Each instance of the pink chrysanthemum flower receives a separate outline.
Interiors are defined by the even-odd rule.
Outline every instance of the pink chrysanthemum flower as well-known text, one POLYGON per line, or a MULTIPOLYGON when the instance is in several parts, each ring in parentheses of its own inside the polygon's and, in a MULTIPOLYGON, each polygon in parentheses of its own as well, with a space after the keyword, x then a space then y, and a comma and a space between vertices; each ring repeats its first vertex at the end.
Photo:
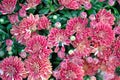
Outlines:
POLYGON ((98 70, 100 65, 99 64, 99 60, 96 58, 91 58, 91 61, 90 59, 86 59, 86 61, 84 61, 83 66, 83 70, 85 71, 85 75, 89 75, 92 76, 96 74, 98 70))
POLYGON ((50 34, 48 35, 48 39, 49 45, 50 47, 57 46, 55 47, 59 46, 59 42, 60 44, 61 42, 62 46, 67 45, 69 45, 70 41, 69 42, 69 37, 66 33, 66 31, 58 28, 53 28, 50 30, 50 34))
POLYGON ((48 57, 50 55, 51 51, 51 49, 48 49, 47 45, 47 41, 46 37, 42 36, 38 35, 40 36, 34 36, 30 39, 29 40, 26 44, 26 46, 25 51, 32 55, 35 54, 39 54, 41 58, 42 57, 48 57))
POLYGON ((17 0, 3 0, 0 5, 0 12, 3 14, 11 14, 14 10, 16 6, 17 0))
POLYGON ((23 78, 24 78, 26 74, 24 66, 24 64, 21 60, 20 58, 11 56, 11 57, 6 58, 1 62, 0 67, 0 68, 3 72, 4 73, 0 75, 0 76, 2 79, 3 80, 23 80, 23 78))
POLYGON ((75 33, 80 33, 84 30, 87 25, 88 21, 86 18, 83 19, 79 17, 74 17, 76 18, 70 18, 72 19, 68 20, 66 27, 66 31, 69 35, 73 35, 75 33))
POLYGON ((49 20, 46 16, 41 16, 43 17, 40 17, 38 24, 38 30, 45 29, 49 29, 50 25, 51 24, 49 20))
POLYGON ((40 4, 41 2, 41 0, 26 0, 27 2, 28 9, 29 8, 33 8, 40 4))
POLYGON ((39 57, 35 56, 29 56, 28 59, 25 60, 25 64, 26 70, 28 73, 28 80, 48 80, 52 73, 51 63, 50 62, 47 58, 41 59, 39 57))
POLYGON ((11 34, 15 37, 16 37, 16 38, 20 43, 25 44, 27 40, 29 40, 32 36, 38 34, 35 32, 37 29, 37 27, 38 23, 37 25, 39 18, 39 16, 37 15, 34 16, 33 14, 30 14, 30 16, 26 18, 23 19, 18 26, 13 26, 11 30, 11 34))
POLYGON ((113 54, 109 56, 108 60, 104 61, 106 60, 99 60, 101 61, 100 65, 100 69, 103 71, 107 71, 106 72, 114 74, 116 67, 118 67, 120 64, 119 62, 120 60, 116 55, 113 54), (112 64, 112 65, 111 66, 111 64, 112 64))
POLYGON ((74 36, 76 36, 76 38, 72 43, 73 47, 75 48, 75 52, 74 55, 78 55, 82 57, 87 56, 91 53, 90 41, 92 41, 88 38, 92 38, 90 37, 94 34, 93 33, 91 28, 85 28, 85 29, 80 32, 82 33, 78 33, 74 36))
POLYGON ((92 38, 93 40, 94 41, 100 44, 100 46, 102 46, 107 47, 111 45, 114 40, 115 36, 114 31, 113 31, 111 26, 109 24, 99 23, 98 23, 94 29, 94 34, 92 38))
POLYGON ((80 0, 58 0, 59 4, 61 4, 61 5, 66 7, 67 8, 75 10, 80 8, 81 4, 80 0))
POLYGON ((113 47, 113 52, 119 59, 120 57, 120 38, 118 36, 117 40, 115 40, 112 47, 113 47))
POLYGON ((60 67, 56 70, 53 72, 53 76, 57 79, 55 80, 83 80, 84 72, 83 68, 81 67, 83 66, 80 66, 69 61, 63 61, 60 65, 60 67))
POLYGON ((14 24, 19 22, 18 15, 18 13, 14 13, 16 14, 8 15, 8 18, 11 24, 14 24))
POLYGON ((105 10, 107 9, 103 9, 99 10, 99 11, 96 15, 96 21, 98 22, 102 22, 106 24, 114 25, 115 18, 113 14, 110 13, 112 12, 105 10))

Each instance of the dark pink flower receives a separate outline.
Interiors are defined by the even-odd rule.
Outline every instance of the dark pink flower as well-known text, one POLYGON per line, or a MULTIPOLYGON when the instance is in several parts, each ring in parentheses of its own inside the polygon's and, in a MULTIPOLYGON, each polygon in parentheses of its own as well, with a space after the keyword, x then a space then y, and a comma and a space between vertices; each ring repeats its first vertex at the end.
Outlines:
POLYGON ((48 42, 50 47, 57 46, 55 47, 59 46, 59 42, 60 44, 61 42, 62 46, 67 45, 69 45, 70 42, 69 37, 66 33, 66 31, 62 29, 56 28, 52 28, 50 31, 50 32, 48 36, 48 42))
POLYGON ((3 14, 9 14, 13 13, 14 10, 16 6, 17 0, 2 0, 1 4, 0 5, 0 12, 3 14))
POLYGON ((119 59, 120 57, 120 44, 119 46, 120 42, 120 39, 118 37, 117 40, 115 40, 112 46, 113 48, 113 52, 119 59))
POLYGON ((114 31, 113 31, 111 26, 108 24, 102 23, 98 23, 94 29, 92 30, 94 30, 94 34, 92 38, 93 40, 94 41, 100 44, 100 46, 105 46, 106 47, 111 45, 114 40, 115 36, 114 31))
POLYGON ((35 56, 29 56, 28 59, 25 60, 25 66, 26 70, 28 73, 28 80, 48 80, 52 73, 52 69, 51 64, 48 58, 40 59, 39 57, 35 56))
POLYGON ((66 60, 62 62, 57 70, 53 71, 53 76, 58 80, 83 80, 84 72, 83 68, 81 68, 83 67, 76 64, 72 63, 74 62, 66 61, 66 60))
POLYGON ((40 17, 38 24, 38 30, 45 29, 49 29, 50 25, 51 24, 49 20, 46 16, 41 16, 43 17, 40 17))
POLYGON ((82 56, 81 57, 87 56, 91 53, 91 49, 90 44, 91 40, 90 40, 93 34, 92 29, 90 28, 86 28, 82 30, 81 33, 76 33, 75 37, 76 35, 76 39, 71 43, 75 49, 74 51, 76 52, 72 55, 82 56), (89 40, 89 38, 90 38, 90 39, 89 40))
POLYGON ((11 30, 11 34, 15 37, 16 37, 16 38, 20 43, 25 44, 26 44, 26 43, 33 35, 37 35, 36 31, 37 29, 37 27, 38 23, 37 25, 39 18, 39 16, 37 15, 34 16, 33 14, 30 14, 30 16, 26 18, 23 18, 23 19, 19 24, 18 26, 13 26, 11 30))
POLYGON ((14 24, 19 22, 18 15, 18 13, 13 14, 9 15, 8 14, 8 18, 11 24, 14 24))
POLYGON ((113 14, 109 11, 106 10, 106 9, 103 9, 99 10, 99 11, 96 15, 96 21, 98 22, 102 22, 106 24, 114 25, 115 18, 113 14))
POLYGON ((84 19, 79 17, 73 17, 75 18, 70 18, 72 19, 68 20, 66 27, 66 31, 69 35, 73 35, 75 33, 81 33, 81 31, 83 31, 87 25, 88 23, 88 21, 85 17, 84 19))
POLYGON ((81 5, 80 0, 58 0, 59 4, 61 4, 61 5, 66 7, 67 8, 75 10, 80 8, 81 5))
POLYGON ((28 9, 29 8, 33 8, 40 4, 41 2, 41 0, 26 0, 27 2, 28 9))
POLYGON ((20 17, 24 17, 28 14, 26 12, 27 8, 27 5, 21 4, 19 5, 22 7, 19 11, 19 12, 20 17))
POLYGON ((6 58, 1 62, 0 67, 0 68, 3 72, 4 73, 0 75, 2 79, 3 80, 23 80, 24 76, 25 74, 26 76, 25 67, 24 69, 24 64, 21 60, 20 58, 11 56, 11 57, 6 58))
POLYGON ((25 51, 32 55, 34 54, 38 54, 42 57, 48 57, 50 55, 51 51, 52 50, 48 49, 47 44, 47 40, 45 36, 43 36, 37 35, 39 36, 34 36, 30 39, 29 40, 26 45, 25 51))
POLYGON ((7 47, 8 46, 12 46, 13 42, 11 39, 7 39, 6 42, 7 47))
POLYGON ((89 61, 84 61, 83 66, 83 70, 85 71, 85 75, 89 75, 92 76, 96 74, 98 70, 100 65, 99 66, 99 61, 98 59, 94 59, 94 57, 91 63, 87 62, 89 61), (98 60, 97 62, 94 60, 98 60))

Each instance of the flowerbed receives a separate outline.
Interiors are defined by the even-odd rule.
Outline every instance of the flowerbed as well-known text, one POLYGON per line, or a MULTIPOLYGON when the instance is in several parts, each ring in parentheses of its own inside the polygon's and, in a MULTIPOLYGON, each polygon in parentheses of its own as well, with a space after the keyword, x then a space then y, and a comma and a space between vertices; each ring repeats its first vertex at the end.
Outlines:
POLYGON ((0 78, 3 80, 120 80, 120 22, 120 13, 119 15, 120 0, 0 0, 0 40, 0 78))

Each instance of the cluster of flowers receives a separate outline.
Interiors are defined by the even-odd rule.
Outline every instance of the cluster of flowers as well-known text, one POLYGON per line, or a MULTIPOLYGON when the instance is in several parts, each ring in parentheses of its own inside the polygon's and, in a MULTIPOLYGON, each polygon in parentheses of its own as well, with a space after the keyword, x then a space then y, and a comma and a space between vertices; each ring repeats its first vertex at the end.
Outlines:
MULTIPOLYGON (((0 64, 0 77, 4 80, 21 80, 24 78, 28 77, 28 80, 48 80, 52 74, 56 79, 57 80, 83 80, 84 75, 89 75, 91 78, 91 80, 96 80, 95 74, 100 71, 101 71, 101 76, 102 74, 104 80, 120 80, 120 77, 115 73, 116 67, 120 66, 120 33, 120 29, 119 24, 114 27, 113 27, 115 19, 114 15, 111 12, 104 9, 99 10, 97 14, 91 14, 87 19, 87 14, 84 12, 81 13, 81 16, 75 17, 67 21, 66 28, 61 30, 60 26, 60 22, 58 25, 57 23, 55 27, 50 27, 51 23, 49 19, 45 16, 42 16, 30 14, 28 17, 26 14, 26 10, 32 7, 34 7, 41 3, 41 1, 39 0, 27 0, 27 2, 25 5, 21 4, 19 5, 23 6, 19 12, 19 15, 24 18, 20 22, 18 18, 18 14, 18 13, 13 14, 17 0, 3 0, 0 6, 0 11, 4 14, 9 14, 8 17, 10 21, 13 26, 11 30, 11 34, 15 37, 18 42, 26 46, 23 52, 22 51, 20 55, 21 59, 16 56, 11 56, 4 59, 0 64), (62 61, 56 69, 52 71, 52 66, 50 62, 49 57, 52 53, 53 52, 55 52, 62 61), (49 34, 46 36, 40 35, 39 32, 44 29, 49 30, 49 34), (73 46, 74 49, 70 49, 69 51, 66 51, 66 46, 73 46)), ((90 9, 91 7, 89 0, 58 0, 61 5, 74 10, 80 8, 80 6, 84 5, 86 10, 90 9)), ((12 40, 8 40, 7 39, 6 44, 8 48, 8 52, 12 44, 12 40)))

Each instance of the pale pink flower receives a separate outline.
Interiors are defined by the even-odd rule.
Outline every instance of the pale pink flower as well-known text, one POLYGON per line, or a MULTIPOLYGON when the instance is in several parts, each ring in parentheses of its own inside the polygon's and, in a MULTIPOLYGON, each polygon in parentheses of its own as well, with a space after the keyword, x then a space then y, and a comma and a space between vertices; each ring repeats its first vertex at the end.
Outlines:
POLYGON ((27 57, 27 53, 25 51, 23 51, 20 53, 19 54, 21 58, 26 58, 27 57))
POLYGON ((95 76, 91 76, 90 79, 93 80, 97 80, 95 76))
POLYGON ((93 21, 96 19, 95 15, 93 14, 92 13, 89 17, 90 20, 93 21))
POLYGON ((118 34, 119 36, 120 32, 120 26, 118 26, 113 29, 115 34, 118 34))
POLYGON ((11 56, 11 57, 6 58, 1 62, 0 67, 0 68, 3 72, 4 73, 0 75, 2 79, 3 80, 23 80, 23 78, 24 78, 26 74, 24 66, 24 64, 21 60, 20 58, 11 56))
POLYGON ((9 53, 12 49, 12 47, 11 46, 7 46, 6 49, 9 53))
POLYGON ((16 6, 17 0, 2 0, 1 4, 0 5, 0 12, 3 14, 9 14, 13 13, 14 10, 16 6))
POLYGON ((9 15, 8 14, 8 18, 11 24, 14 24, 19 22, 18 15, 18 13, 13 14, 9 15))
MULTIPOLYGON (((102 75, 104 80, 111 80, 114 78, 114 74, 108 72, 102 71, 101 74, 102 75)), ((113 79, 115 80, 117 80, 117 79, 113 79)))
POLYGON ((114 25, 115 18, 113 14, 112 15, 111 11, 107 11, 106 9, 100 9, 98 13, 96 15, 96 21, 99 22, 104 22, 102 23, 107 24, 114 25))
POLYGON ((51 24, 49 19, 45 16, 44 16, 40 17, 40 18, 38 22, 38 30, 45 29, 49 29, 50 28, 50 24, 51 24))
POLYGON ((116 0, 109 0, 108 3, 111 7, 112 6, 114 5, 116 0))
POLYGON ((72 62, 64 60, 60 65, 58 69, 54 71, 53 70, 53 75, 56 79, 57 80, 83 80, 84 72, 83 68, 81 67, 83 66, 80 66, 76 64, 75 64, 72 62))
POLYGON ((52 73, 52 67, 50 62, 48 58, 41 59, 37 56, 29 56, 28 59, 25 60, 25 66, 26 70, 28 73, 28 80, 48 80, 52 73))
POLYGON ((82 17, 80 18, 87 18, 87 13, 85 12, 81 12, 80 16, 82 17))
POLYGON ((42 57, 48 57, 50 55, 51 51, 51 49, 48 49, 47 45, 47 43, 48 45, 47 40, 45 36, 43 36, 37 35, 39 36, 34 36, 30 39, 29 40, 26 44, 26 46, 25 51, 32 55, 37 54, 41 55, 39 56, 42 57))
POLYGON ((102 23, 98 23, 94 29, 92 30, 94 30, 94 34, 92 38, 93 40, 94 41, 100 44, 100 46, 104 46, 107 47, 111 45, 114 40, 115 36, 114 31, 113 31, 111 26, 108 24, 102 23))

